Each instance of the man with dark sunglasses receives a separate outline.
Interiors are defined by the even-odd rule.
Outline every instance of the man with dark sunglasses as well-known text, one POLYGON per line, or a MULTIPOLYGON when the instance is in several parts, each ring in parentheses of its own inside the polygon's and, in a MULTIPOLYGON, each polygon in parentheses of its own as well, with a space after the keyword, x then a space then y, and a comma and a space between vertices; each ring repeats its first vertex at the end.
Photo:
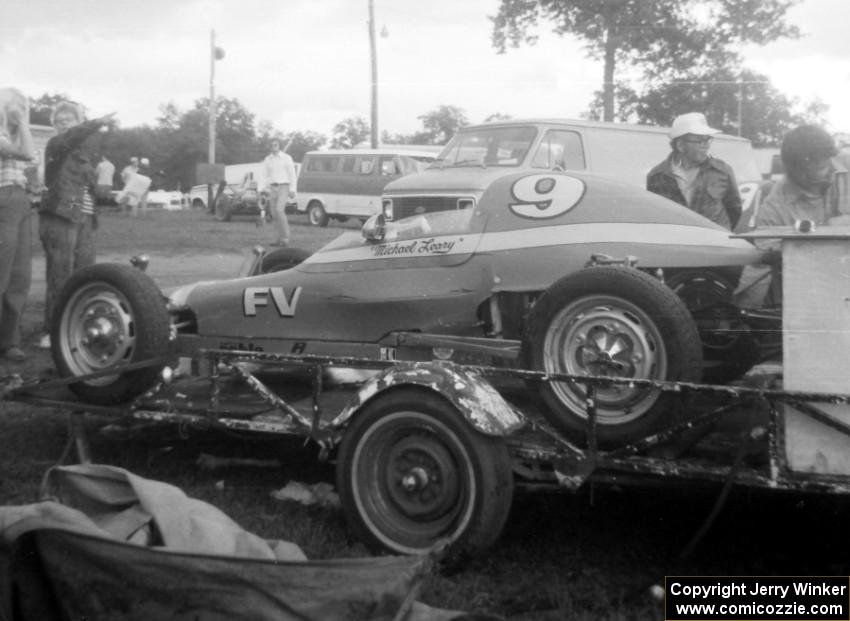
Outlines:
POLYGON ((678 116, 674 121, 670 130, 671 153, 667 158, 652 169, 647 176, 647 189, 683 205, 732 231, 741 216, 742 202, 733 170, 727 163, 708 154, 713 135, 721 132, 709 126, 704 115, 700 113, 688 113, 678 116))

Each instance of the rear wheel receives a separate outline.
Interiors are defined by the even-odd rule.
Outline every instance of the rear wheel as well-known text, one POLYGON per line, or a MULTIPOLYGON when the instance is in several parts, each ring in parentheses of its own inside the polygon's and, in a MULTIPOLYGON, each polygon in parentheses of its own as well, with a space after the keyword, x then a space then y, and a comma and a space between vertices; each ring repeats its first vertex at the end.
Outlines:
MULTIPOLYGON (((684 303, 666 286, 654 278, 633 268, 602 266, 582 270, 559 280, 538 299, 529 315, 524 342, 524 356, 528 368, 553 373, 656 380, 699 381, 701 372, 701 350, 698 332, 684 303)), ((657 389, 617 384, 598 386, 596 391, 597 439, 600 445, 606 447, 638 439, 656 430, 668 421, 675 405, 666 394, 657 389)), ((545 382, 537 383, 546 415, 552 424, 574 438, 586 438, 587 420, 584 385, 578 382, 545 382)))
POLYGON ((374 547, 404 554, 423 553, 440 541, 448 541, 454 557, 482 551, 495 542, 508 516, 513 492, 511 461, 503 439, 484 435, 475 430, 449 402, 427 390, 404 387, 376 398, 358 414, 344 435, 337 461, 337 484, 344 510, 352 529, 359 538, 374 547))
POLYGON ((328 225, 329 218, 322 204, 318 201, 313 201, 308 204, 307 211, 308 220, 312 226, 326 227, 328 225))
POLYGON ((81 269, 73 274, 58 296, 51 334, 52 357, 62 377, 80 376, 104 370, 116 369, 116 374, 92 379, 70 385, 71 390, 84 399, 94 404, 111 404, 126 401, 146 391, 157 379, 164 364, 121 373, 120 366, 167 355, 169 343, 170 318, 162 295, 151 278, 139 270, 129 266, 104 263, 81 269))

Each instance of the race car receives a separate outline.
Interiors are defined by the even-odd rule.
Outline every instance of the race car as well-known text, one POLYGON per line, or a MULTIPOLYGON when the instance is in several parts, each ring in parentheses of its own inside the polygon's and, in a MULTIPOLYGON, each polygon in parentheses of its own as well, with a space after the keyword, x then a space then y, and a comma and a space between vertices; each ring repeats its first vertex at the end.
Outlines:
MULTIPOLYGON (((552 373, 696 382, 719 368, 728 375, 742 374, 742 345, 750 345, 733 306, 711 304, 734 288, 727 275, 764 257, 753 245, 673 202, 624 183, 582 172, 483 170, 481 191, 439 211, 417 210, 402 218, 388 210, 367 220, 361 232, 346 232, 312 255, 288 247, 259 256, 249 276, 181 287, 165 298, 146 274, 129 266, 102 263, 75 273, 61 294, 52 333, 53 357, 62 376, 99 375, 74 384, 72 389, 86 401, 99 404, 124 402, 148 390, 166 363, 139 368, 138 362, 160 357, 192 358, 205 349, 364 357, 379 360, 442 360, 480 364, 497 364, 552 373)), ((671 413, 663 390, 618 384, 600 388, 596 395, 599 443, 610 446, 640 437, 667 423, 671 413)), ((580 384, 566 381, 534 385, 550 422, 567 436, 579 437, 587 426, 586 395, 580 384)), ((442 183, 450 187, 453 171, 445 170, 442 183)))

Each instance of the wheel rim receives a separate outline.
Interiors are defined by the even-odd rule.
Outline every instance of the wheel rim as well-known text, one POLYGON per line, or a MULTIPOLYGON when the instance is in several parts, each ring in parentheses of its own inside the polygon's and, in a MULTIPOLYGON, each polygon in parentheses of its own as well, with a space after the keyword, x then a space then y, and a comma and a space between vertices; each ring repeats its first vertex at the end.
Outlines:
MULTIPOLYGON (((593 296, 579 299, 563 308, 553 319, 545 336, 543 351, 543 364, 546 372, 640 379, 665 379, 667 374, 667 361, 662 337, 656 325, 644 311, 626 300, 612 296, 593 296)), ((631 422, 639 418, 651 408, 657 400, 660 390, 622 385, 598 386, 596 393, 597 417, 600 424, 617 425, 631 422)), ((583 386, 573 382, 551 382, 551 389, 559 399, 580 416, 586 417, 583 386)))
MULTIPOLYGON (((106 283, 96 282, 77 290, 69 300, 62 314, 59 335, 59 345, 63 359, 73 375, 82 375, 107 369, 130 362, 136 345, 135 323, 127 299, 118 291, 106 283)), ((107 376, 86 381, 92 385, 106 385, 114 382, 118 376, 107 376)))
POLYGON ((316 225, 320 224, 323 219, 324 212, 321 206, 316 205, 312 205, 309 210, 309 219, 311 224, 316 225))
POLYGON ((399 553, 420 553, 441 539, 456 540, 465 530, 472 518, 476 488, 475 474, 466 452, 458 437, 447 427, 425 414, 410 411, 394 413, 382 418, 364 434, 355 451, 350 472, 352 493, 359 514, 365 526, 386 547, 399 553))

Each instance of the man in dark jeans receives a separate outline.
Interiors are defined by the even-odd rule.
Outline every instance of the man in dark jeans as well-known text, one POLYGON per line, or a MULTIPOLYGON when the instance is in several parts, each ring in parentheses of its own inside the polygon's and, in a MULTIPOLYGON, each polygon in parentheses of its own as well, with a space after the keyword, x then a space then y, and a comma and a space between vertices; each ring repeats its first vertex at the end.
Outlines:
POLYGON ((734 173, 731 167, 721 160, 708 154, 713 135, 721 132, 708 126, 704 115, 700 113, 682 114, 674 120, 670 132, 671 154, 648 173, 647 180, 647 189, 672 200, 711 220, 729 230, 733 230, 741 215, 742 203, 734 173))

